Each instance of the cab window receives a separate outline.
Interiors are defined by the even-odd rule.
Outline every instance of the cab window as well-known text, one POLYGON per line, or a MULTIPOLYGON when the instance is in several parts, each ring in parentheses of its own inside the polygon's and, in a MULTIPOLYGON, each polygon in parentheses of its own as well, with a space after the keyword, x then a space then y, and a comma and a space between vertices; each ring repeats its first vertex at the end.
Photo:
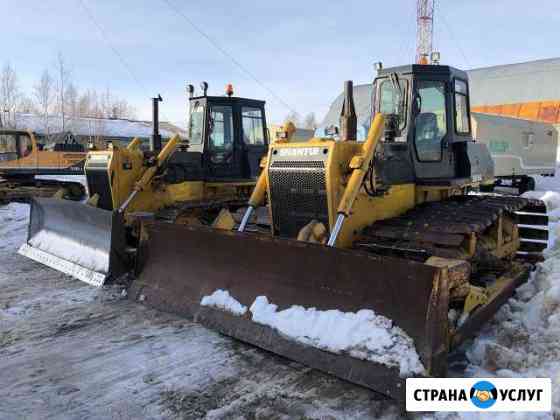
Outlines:
POLYGON ((419 81, 416 96, 416 106, 418 110, 415 119, 415 142, 417 154, 420 161, 440 161, 442 158, 442 141, 447 133, 447 123, 445 83, 437 81, 419 81))
POLYGON ((262 110, 258 108, 250 107, 242 107, 242 121, 243 137, 245 145, 264 145, 265 143, 262 110))
POLYGON ((468 90, 466 82, 461 80, 455 80, 455 120, 456 130, 457 134, 470 134, 470 126, 468 105, 467 94, 468 90))
POLYGON ((209 145, 211 149, 232 150, 233 148, 233 140, 234 136, 233 129, 233 114, 231 106, 213 106, 210 113, 209 130, 209 145))
POLYGON ((26 135, 20 135, 19 138, 19 146, 20 150, 19 152, 19 156, 24 157, 25 157, 31 154, 32 150, 32 146, 31 139, 26 135))
POLYGON ((188 131, 190 144, 201 144, 203 140, 204 109, 204 106, 197 100, 192 107, 190 117, 188 131))
POLYGON ((408 89, 408 80, 399 80, 400 87, 402 94, 399 90, 397 86, 395 86, 391 80, 388 79, 381 82, 379 90, 379 111, 383 114, 393 114, 399 116, 399 128, 402 129, 406 126, 406 104, 401 101, 406 100, 406 93, 408 89), (405 97, 401 99, 401 94, 405 97), (403 105, 401 109, 401 102, 403 105))

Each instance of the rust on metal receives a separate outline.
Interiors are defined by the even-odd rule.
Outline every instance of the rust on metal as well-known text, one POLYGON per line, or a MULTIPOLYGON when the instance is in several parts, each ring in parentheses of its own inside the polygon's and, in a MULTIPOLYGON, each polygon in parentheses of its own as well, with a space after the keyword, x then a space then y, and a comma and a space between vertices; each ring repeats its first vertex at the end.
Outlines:
POLYGON ((434 375, 444 375, 446 366, 448 290, 447 277, 442 274, 443 270, 413 261, 371 255, 353 250, 344 250, 290 240, 236 232, 215 231, 202 227, 182 226, 156 222, 144 223, 138 259, 142 264, 138 269, 138 277, 130 287, 129 297, 142 300, 148 305, 195 319, 223 333, 377 391, 399 398, 394 370, 371 362, 367 363, 340 355, 333 355, 314 349, 303 350, 292 342, 288 343, 273 330, 254 324, 248 317, 232 317, 215 310, 200 306, 201 299, 219 289, 228 290, 232 296, 248 308, 258 296, 265 296, 281 310, 296 305, 323 310, 336 309, 349 312, 370 309, 390 319, 413 339, 424 366, 434 375))
POLYGON ((512 297, 516 289, 521 285, 528 280, 530 271, 528 266, 524 265, 514 265, 511 271, 505 276, 505 284, 501 286, 499 290, 491 298, 484 306, 478 308, 455 333, 452 338, 452 348, 458 346, 465 340, 474 336, 483 324, 492 318, 501 306, 506 303, 509 298, 512 297))

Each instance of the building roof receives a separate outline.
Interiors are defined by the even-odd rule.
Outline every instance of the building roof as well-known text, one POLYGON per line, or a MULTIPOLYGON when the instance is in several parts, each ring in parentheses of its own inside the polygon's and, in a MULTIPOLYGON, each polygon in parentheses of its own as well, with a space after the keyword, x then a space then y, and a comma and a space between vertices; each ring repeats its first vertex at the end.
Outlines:
MULTIPOLYGON (((85 118, 66 118, 64 131, 70 131, 74 136, 110 138, 149 138, 152 133, 151 122, 121 119, 85 118)), ((44 135, 58 133, 62 132, 62 118, 58 115, 49 116, 47 125, 44 117, 31 114, 18 113, 16 116, 16 127, 19 129, 29 129, 40 135, 44 135)), ((185 132, 181 128, 166 122, 161 122, 160 127, 160 133, 163 138, 170 138, 175 134, 179 134, 185 137, 185 132)))
POLYGON ((475 69, 468 71, 470 81, 471 101, 471 106, 496 105, 560 100, 560 57, 542 60, 475 69))
MULTIPOLYGON (((370 123, 372 90, 372 84, 363 84, 361 85, 354 85, 353 93, 358 125, 358 132, 360 128, 369 127, 370 123)), ((333 101, 325 117, 320 125, 319 130, 323 130, 327 127, 333 125, 338 126, 344 99, 343 92, 333 101)), ((318 134, 322 134, 320 131, 318 134)))

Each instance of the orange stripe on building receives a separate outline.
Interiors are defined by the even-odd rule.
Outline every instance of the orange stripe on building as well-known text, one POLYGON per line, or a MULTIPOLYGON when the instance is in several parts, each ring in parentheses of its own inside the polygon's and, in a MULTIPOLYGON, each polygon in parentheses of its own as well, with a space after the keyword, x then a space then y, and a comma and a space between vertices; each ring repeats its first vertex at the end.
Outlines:
POLYGON ((560 124, 560 101, 541 101, 539 102, 534 102, 510 104, 494 105, 478 106, 472 107, 472 111, 481 113, 506 116, 519 118, 556 124, 560 124))

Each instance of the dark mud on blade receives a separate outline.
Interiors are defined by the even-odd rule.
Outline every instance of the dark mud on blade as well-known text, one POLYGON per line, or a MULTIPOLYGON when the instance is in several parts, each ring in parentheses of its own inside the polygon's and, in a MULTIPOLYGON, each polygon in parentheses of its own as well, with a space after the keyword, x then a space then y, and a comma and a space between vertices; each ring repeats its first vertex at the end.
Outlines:
POLYGON ((124 251, 124 227, 122 219, 118 214, 86 205, 81 203, 53 198, 36 198, 31 201, 30 219, 27 242, 20 248, 19 253, 41 263, 94 286, 101 286, 109 278, 116 277, 126 272, 126 262, 122 255, 124 251))
POLYGON ((414 340, 416 349, 428 373, 436 375, 445 374, 447 351, 446 335, 448 298, 446 278, 439 269, 419 263, 283 239, 152 222, 142 224, 142 237, 137 260, 137 278, 129 288, 129 296, 153 307, 186 316, 222 333, 288 358, 398 399, 404 398, 405 382, 397 368, 340 354, 336 354, 300 344, 285 337, 270 327, 253 322, 249 310, 244 316, 236 316, 224 311, 200 305, 201 299, 220 289, 226 290, 238 301, 249 308, 258 296, 265 296, 281 310, 297 305, 320 310, 336 309, 346 312, 357 312, 363 309, 370 309, 390 319, 414 340))

